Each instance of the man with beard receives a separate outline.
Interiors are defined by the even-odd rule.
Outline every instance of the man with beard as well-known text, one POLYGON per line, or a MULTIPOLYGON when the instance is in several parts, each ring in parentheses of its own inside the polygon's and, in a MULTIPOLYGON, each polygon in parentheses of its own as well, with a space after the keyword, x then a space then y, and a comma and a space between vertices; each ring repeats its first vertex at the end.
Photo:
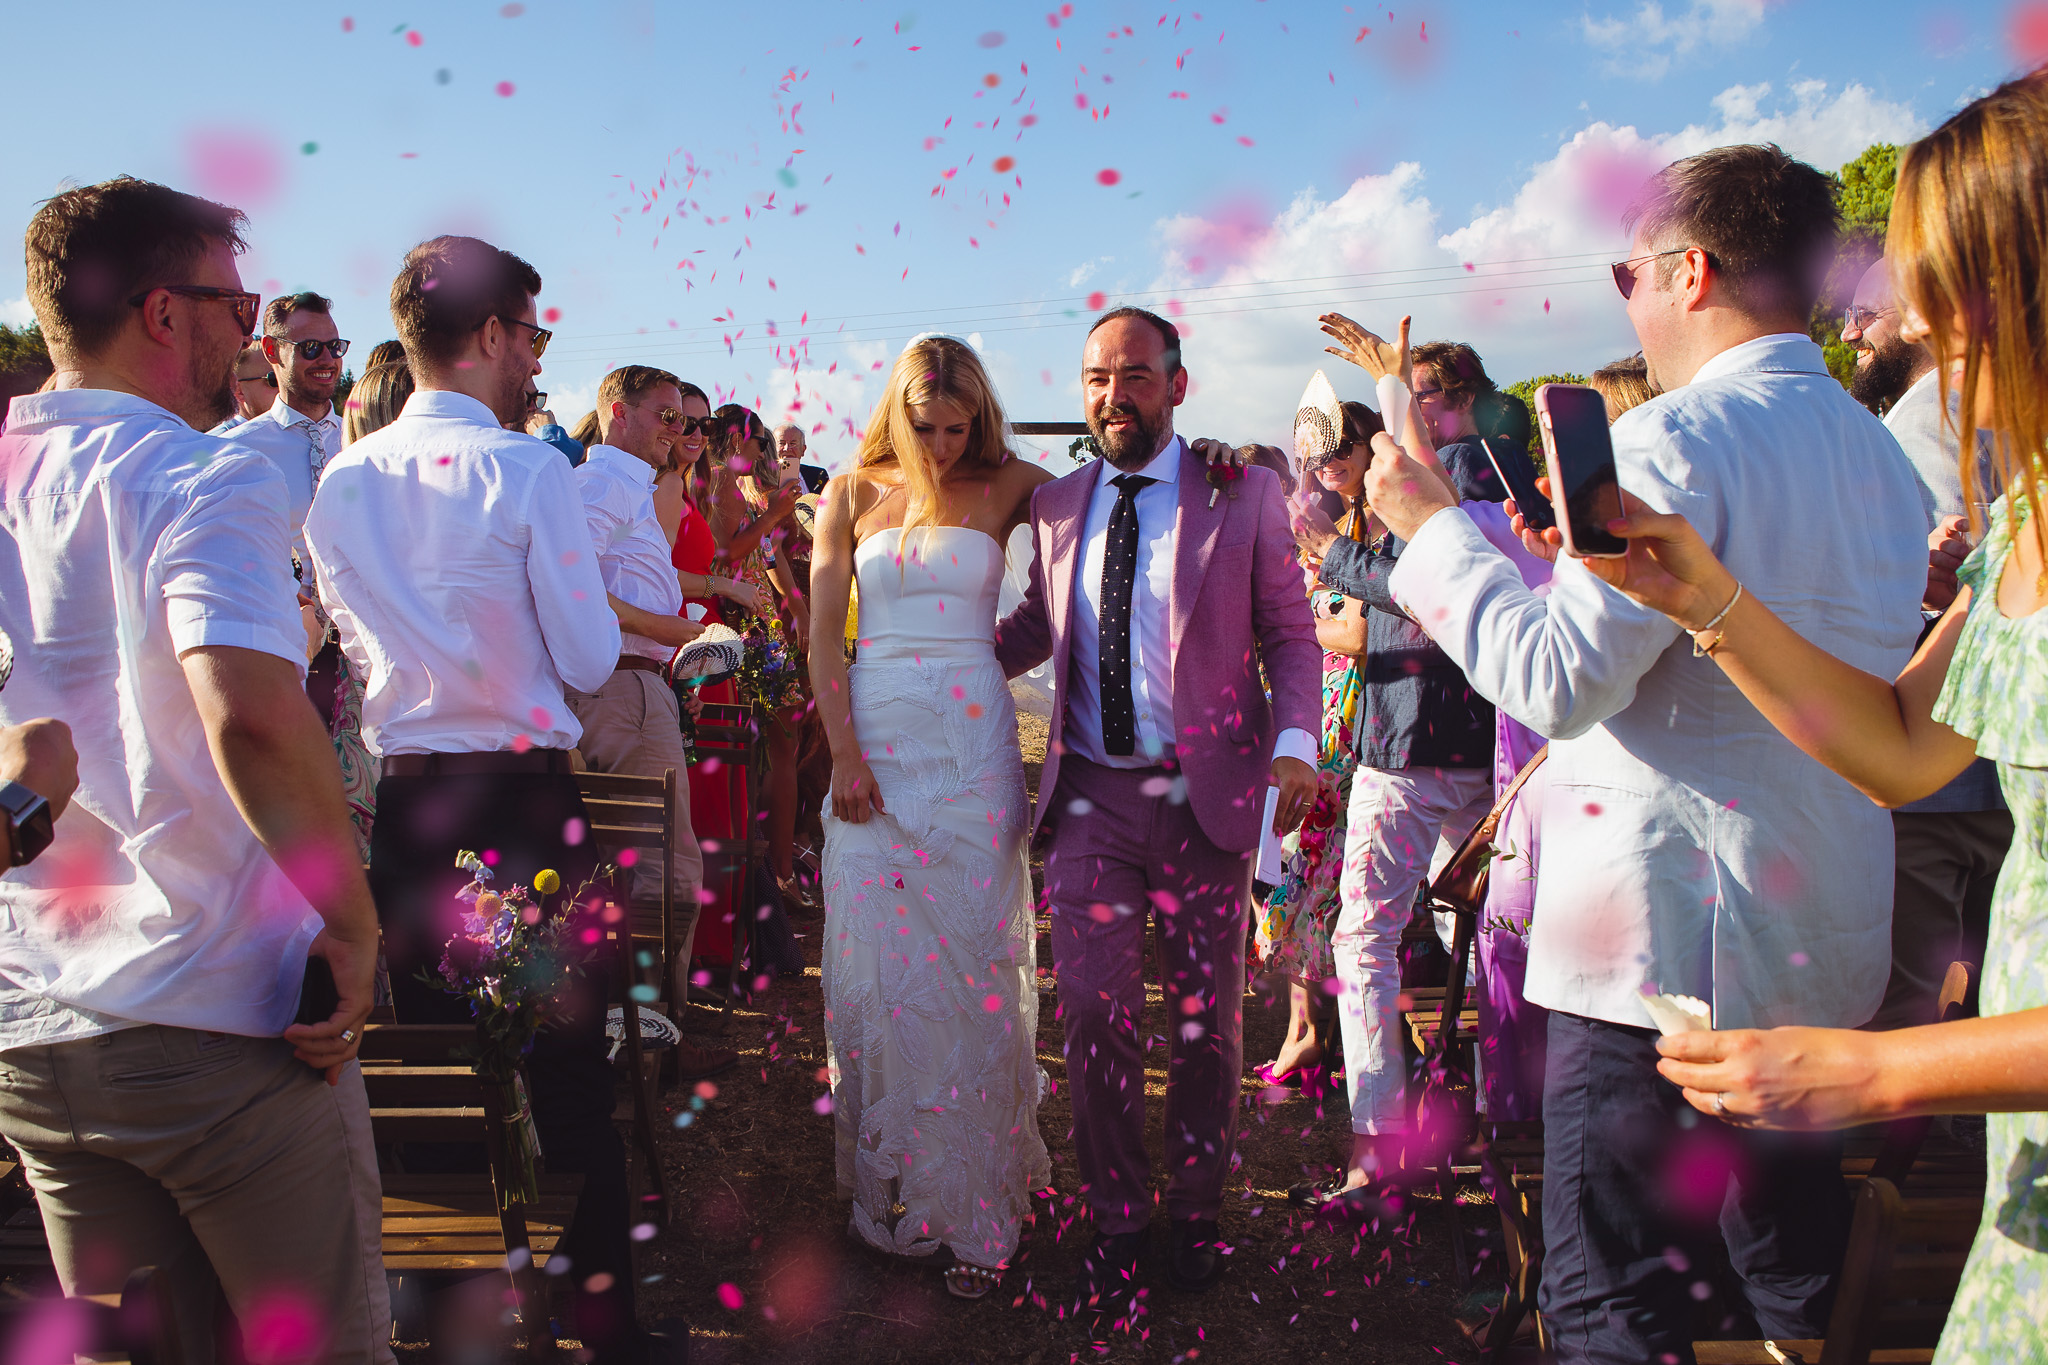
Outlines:
POLYGON ((272 299, 264 310, 259 346, 274 380, 276 397, 267 410, 234 428, 236 442, 264 454, 284 474, 289 494, 289 514, 295 552, 304 560, 303 524, 323 469, 342 447, 342 420, 333 403, 349 341, 339 338, 329 299, 309 290, 272 299))
POLYGON ((202 432, 230 411, 232 364, 257 320, 257 297, 240 287, 241 212, 125 176, 56 195, 35 214, 26 241, 28 292, 64 388, 14 399, 0 467, 0 630, 22 647, 0 699, 0 728, 47 716, 67 723, 78 751, 75 802, 55 822, 43 862, 0 879, 0 1131, 20 1152, 66 1293, 114 1294, 137 1266, 156 1265, 179 1312, 174 1326, 186 1357, 210 1360, 216 1284, 245 1323, 263 1302, 299 1304, 320 1338, 306 1353, 328 1362, 391 1361, 387 1295, 379 1248, 379 1181, 363 1081, 353 1059, 372 1000, 378 930, 326 738, 299 688, 304 646, 289 572, 285 481, 267 460, 202 432), (293 1024, 311 955, 330 967, 340 1003, 317 1025, 293 1024))
MULTIPOLYGON (((339 627, 342 648, 365 681, 360 730, 367 749, 381 756, 369 880, 384 930, 394 1006, 401 1023, 459 1023, 471 1018, 468 1003, 428 985, 465 908, 455 897, 470 875, 455 864, 457 850, 495 851, 497 885, 529 884, 547 868, 573 893, 595 869, 588 820, 569 758, 583 733, 564 691, 598 692, 621 659, 621 636, 584 518, 574 472, 552 446, 505 425, 520 421, 550 333, 535 321, 540 275, 522 259, 476 238, 443 235, 409 251, 391 290, 391 310, 416 387, 397 420, 345 447, 323 474, 305 527, 322 602, 339 627)), ((634 1322, 625 1156, 612 1122, 612 1070, 606 1060, 604 987, 612 968, 600 962, 572 978, 527 1059, 533 1114, 550 1170, 586 1176, 572 1230, 558 1251, 573 1265, 578 1332, 599 1365, 638 1364, 647 1350, 634 1322)))
MULTIPOLYGON (((1980 970, 1984 959, 1991 898, 2015 829, 1990 759, 1980 759, 1939 792, 1894 810, 1895 876, 1891 971, 1884 1002, 1869 1026, 1883 1030, 1933 1023, 1942 982, 1950 962, 1967 961, 1980 970)), ((1930 562, 1925 604, 1943 610, 1956 596, 1955 570, 1967 548, 1960 538, 1968 520, 1957 434, 1944 421, 1939 377, 1928 348, 1902 339, 1887 263, 1881 259, 1864 272, 1844 320, 1843 339, 1858 348, 1850 394, 1885 421, 1914 468, 1929 529, 1930 562)), ((1988 442, 1980 435, 1970 500, 1987 506, 2000 490, 1988 442)), ((1975 977, 1965 1011, 1975 1013, 1975 977)))
POLYGON ((1083 354, 1085 416, 1104 457, 1034 493, 1031 525, 1037 549, 1024 602, 997 626, 996 656, 1011 677, 1052 658, 1057 692, 1035 826, 1046 832, 1046 883, 1074 1110, 1076 1155, 1097 1231, 1072 1299, 1079 1311, 1128 1318, 1154 1199, 1144 1139, 1143 961, 1147 918, 1153 919, 1169 1018, 1165 1206, 1175 1228, 1168 1281, 1186 1293, 1209 1289, 1221 1272, 1217 1221, 1233 1151, 1242 1061, 1242 1002, 1252 866, 1269 786, 1278 788, 1275 833, 1294 829, 1315 796, 1321 657, 1278 481, 1268 469, 1220 466, 1212 473, 1174 432, 1172 414, 1189 388, 1176 328, 1151 313, 1123 307, 1096 321, 1083 354))

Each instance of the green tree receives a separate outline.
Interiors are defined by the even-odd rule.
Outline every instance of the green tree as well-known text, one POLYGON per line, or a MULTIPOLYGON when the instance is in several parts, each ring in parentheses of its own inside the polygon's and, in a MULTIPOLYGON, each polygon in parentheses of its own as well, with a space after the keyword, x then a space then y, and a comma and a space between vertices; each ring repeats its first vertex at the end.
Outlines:
POLYGON ((0 323, 0 374, 50 366, 48 349, 38 323, 31 322, 19 329, 0 323))
POLYGON ((1536 421, 1535 392, 1539 387, 1551 383, 1585 385, 1588 381, 1587 376, 1571 373, 1558 373, 1538 376, 1503 386, 1503 391, 1519 398, 1529 410, 1531 421, 1531 430, 1528 453, 1539 474, 1547 474, 1547 466, 1542 443, 1536 421))
POLYGON ((1832 176, 1842 227, 1841 244, 1810 319, 1809 333, 1822 348, 1830 374, 1847 387, 1854 372, 1855 349, 1841 340, 1841 314, 1853 297, 1857 281, 1870 265, 1882 256, 1896 181, 1899 149, 1891 143, 1874 143, 1832 176))

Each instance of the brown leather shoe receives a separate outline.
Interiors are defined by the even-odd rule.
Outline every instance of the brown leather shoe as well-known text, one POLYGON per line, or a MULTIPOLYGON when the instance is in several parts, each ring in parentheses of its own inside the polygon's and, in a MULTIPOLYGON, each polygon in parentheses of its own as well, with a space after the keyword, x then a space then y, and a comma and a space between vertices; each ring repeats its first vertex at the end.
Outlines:
POLYGON ((739 1053, 730 1049, 715 1047, 702 1047, 683 1037, 676 1046, 676 1060, 679 1078, 684 1081, 697 1081, 721 1074, 735 1066, 739 1053))

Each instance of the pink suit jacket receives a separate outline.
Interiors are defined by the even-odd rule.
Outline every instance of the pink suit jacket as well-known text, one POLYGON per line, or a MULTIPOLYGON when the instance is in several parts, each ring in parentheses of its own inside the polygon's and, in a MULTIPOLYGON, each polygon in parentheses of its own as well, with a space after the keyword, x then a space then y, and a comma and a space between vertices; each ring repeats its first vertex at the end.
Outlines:
MULTIPOLYGON (((1279 482, 1271 471, 1254 466, 1211 502, 1204 463, 1182 444, 1170 593, 1174 734, 1178 760, 1201 830, 1221 850, 1244 853, 1257 848, 1274 742, 1281 729, 1300 728, 1320 740, 1322 658, 1279 482), (1273 696, 1269 704, 1261 677, 1261 661, 1273 696)), ((1082 531, 1099 475, 1099 460, 1035 490, 1031 514, 1035 554, 1023 603, 996 625, 997 660, 1011 678, 1051 658, 1056 682, 1051 731, 1032 827, 1036 831, 1058 786, 1072 645, 1072 610, 1083 553, 1082 531)))

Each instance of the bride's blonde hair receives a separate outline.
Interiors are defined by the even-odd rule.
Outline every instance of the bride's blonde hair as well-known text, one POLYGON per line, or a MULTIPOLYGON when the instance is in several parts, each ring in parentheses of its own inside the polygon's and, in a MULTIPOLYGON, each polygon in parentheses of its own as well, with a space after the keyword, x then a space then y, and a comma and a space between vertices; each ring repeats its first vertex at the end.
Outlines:
MULTIPOLYGON (((2048 67, 2042 67, 1973 102, 1903 153, 1887 236, 1896 296, 1926 320, 1947 416, 1966 435, 1975 425, 1976 391, 1987 369, 1992 383, 1995 462, 2013 512, 2025 501, 2044 550, 2048 552, 2048 518, 2043 517, 2043 489, 2048 486, 2048 67), (1961 353, 1960 402, 1950 405, 1948 361, 1961 353)), ((1960 461, 1966 502, 1989 496, 1976 488, 1976 460, 1960 461)))
POLYGON ((938 526, 942 507, 938 474, 911 422, 910 408, 940 401, 948 402, 970 416, 971 427, 958 468, 995 470, 1009 457, 1004 442, 1006 422, 993 385, 974 350, 952 337, 936 336, 914 340, 898 357, 857 451, 856 466, 862 470, 894 464, 901 470, 908 502, 903 529, 938 526))

